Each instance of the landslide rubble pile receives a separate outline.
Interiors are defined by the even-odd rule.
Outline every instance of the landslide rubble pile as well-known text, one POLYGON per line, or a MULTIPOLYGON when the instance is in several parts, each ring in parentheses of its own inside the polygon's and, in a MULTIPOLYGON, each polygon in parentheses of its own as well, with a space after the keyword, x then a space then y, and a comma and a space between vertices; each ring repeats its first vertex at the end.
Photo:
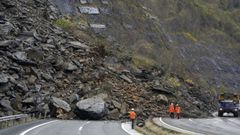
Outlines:
POLYGON ((167 116, 167 106, 169 102, 178 102, 183 108, 183 116, 190 116, 199 117, 207 116, 209 111, 214 108, 214 98, 210 92, 194 84, 188 83, 183 79, 172 73, 170 78, 174 78, 182 85, 177 88, 171 86, 164 82, 166 74, 162 68, 155 68, 151 70, 129 70, 117 59, 112 56, 99 54, 101 48, 96 45, 87 45, 78 41, 82 39, 77 39, 52 24, 52 21, 60 16, 57 8, 47 0, 0 0, 0 107, 0 116, 10 115, 20 113, 32 113, 68 119, 74 118, 89 119, 122 119, 127 118, 128 111, 131 107, 135 107, 140 120, 152 116, 167 116), (111 65, 108 61, 114 61, 111 65), (115 65, 121 65, 120 67, 115 65))

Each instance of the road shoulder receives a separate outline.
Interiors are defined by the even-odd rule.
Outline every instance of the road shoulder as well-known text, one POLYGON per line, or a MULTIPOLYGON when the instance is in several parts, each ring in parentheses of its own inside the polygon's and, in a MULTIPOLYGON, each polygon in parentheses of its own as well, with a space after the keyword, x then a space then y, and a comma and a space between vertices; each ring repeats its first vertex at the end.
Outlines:
POLYGON ((28 129, 34 126, 41 125, 39 124, 45 123, 51 121, 49 120, 38 120, 40 121, 35 121, 26 123, 24 124, 11 127, 2 129, 0 131, 0 135, 14 135, 19 134, 28 129))
POLYGON ((129 122, 125 122, 127 123, 122 123, 121 125, 122 129, 130 135, 143 135, 135 130, 131 129, 131 123, 129 122))
POLYGON ((184 129, 177 127, 171 125, 166 123, 163 119, 164 118, 155 118, 154 117, 153 122, 158 125, 167 129, 175 131, 181 133, 195 135, 204 135, 199 133, 198 133, 186 130, 187 129, 184 129))

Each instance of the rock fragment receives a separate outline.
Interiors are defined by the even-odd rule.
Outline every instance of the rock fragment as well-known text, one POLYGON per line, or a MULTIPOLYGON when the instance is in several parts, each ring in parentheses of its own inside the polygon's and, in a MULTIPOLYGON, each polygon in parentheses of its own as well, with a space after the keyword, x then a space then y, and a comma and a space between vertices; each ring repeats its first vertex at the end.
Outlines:
POLYGON ((70 46, 76 49, 83 49, 87 51, 91 50, 90 49, 90 47, 84 44, 77 41, 71 41, 70 43, 69 41, 69 46, 70 46))
POLYGON ((0 74, 0 85, 3 84, 4 84, 8 83, 9 79, 9 76, 5 74, 1 73, 3 74, 0 74))
POLYGON ((96 7, 82 6, 80 7, 79 8, 80 12, 84 14, 87 14, 96 15, 100 14, 100 12, 98 8, 96 7))
POLYGON ((3 36, 8 35, 14 28, 14 27, 11 23, 7 22, 3 24, 0 24, 0 37, 2 35, 3 36))
POLYGON ((31 65, 35 66, 38 65, 34 62, 33 62, 27 58, 27 54, 24 52, 19 51, 14 53, 11 55, 12 56, 10 57, 18 63, 24 65, 31 65))
POLYGON ((69 104, 65 101, 59 98, 53 97, 52 96, 50 105, 51 107, 50 106, 51 110, 55 110, 56 111, 55 109, 60 108, 67 112, 70 112, 71 110, 71 108, 69 104))
POLYGON ((132 80, 125 75, 121 75, 120 78, 121 78, 125 81, 129 83, 133 83, 132 80))

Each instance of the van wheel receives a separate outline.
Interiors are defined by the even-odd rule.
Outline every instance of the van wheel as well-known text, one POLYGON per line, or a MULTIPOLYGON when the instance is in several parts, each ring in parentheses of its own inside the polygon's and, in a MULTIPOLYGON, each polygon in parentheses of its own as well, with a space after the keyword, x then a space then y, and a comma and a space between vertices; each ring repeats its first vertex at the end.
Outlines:
POLYGON ((219 117, 223 117, 223 113, 222 112, 218 112, 218 115, 219 117))

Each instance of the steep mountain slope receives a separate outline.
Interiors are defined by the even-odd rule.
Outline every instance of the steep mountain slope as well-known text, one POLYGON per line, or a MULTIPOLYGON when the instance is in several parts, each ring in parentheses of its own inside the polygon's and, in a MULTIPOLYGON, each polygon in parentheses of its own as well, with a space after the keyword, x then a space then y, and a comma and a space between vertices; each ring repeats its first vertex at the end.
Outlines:
POLYGON ((140 119, 144 119, 151 116, 167 116, 167 107, 170 102, 179 103, 183 109, 183 116, 201 117, 208 116, 217 106, 215 97, 217 92, 212 85, 225 87, 237 90, 239 83, 239 59, 235 58, 239 55, 238 16, 239 6, 238 2, 215 1, 210 4, 204 1, 192 0, 180 1, 168 0, 170 1, 156 0, 143 1, 135 0, 90 0, 86 1, 50 0, 17 0, 13 1, 7 0, 1 0, 0 5, 0 57, 1 61, 0 74, 0 116, 16 113, 40 113, 56 117, 62 117, 88 119, 122 119, 128 117, 127 112, 131 107, 135 107, 140 119), (57 5, 58 9, 53 6, 57 5))
MULTIPOLYGON (((171 0, 168 1, 160 0, 141 1, 133 0, 108 1, 107 5, 95 0, 83 5, 78 2, 69 5, 76 8, 75 13, 78 19, 87 24, 103 24, 108 27, 104 30, 98 31, 97 34, 89 34, 108 40, 110 47, 114 50, 122 50, 121 58, 131 59, 134 65, 129 68, 147 68, 156 65, 160 65, 170 72, 176 73, 187 79, 193 80, 207 87, 211 86, 217 89, 225 87, 229 90, 234 91, 238 91, 240 79, 239 76, 240 71, 239 64, 239 35, 240 31, 239 14, 239 0, 215 0, 210 2, 203 0, 185 0, 187 1, 171 0), (83 6, 98 7, 100 11, 100 15, 93 15, 79 14, 78 8, 83 6)), ((64 8, 60 6, 60 9, 64 8)))
POLYGON ((178 65, 173 66, 173 70, 178 70, 176 69, 183 65, 185 70, 179 72, 185 74, 185 72, 198 76, 209 83, 210 86, 219 86, 223 85, 227 87, 228 90, 238 90, 239 88, 239 48, 239 42, 240 38, 239 34, 240 30, 239 13, 239 6, 240 2, 235 0, 226 1, 222 0, 208 1, 203 1, 199 0, 189 1, 157 1, 152 0, 151 3, 145 2, 145 6, 148 6, 159 19, 174 43, 170 46, 175 52, 172 62, 178 65), (179 63, 174 61, 174 60, 178 59, 179 63), (162 12, 157 12, 160 8, 162 12))

